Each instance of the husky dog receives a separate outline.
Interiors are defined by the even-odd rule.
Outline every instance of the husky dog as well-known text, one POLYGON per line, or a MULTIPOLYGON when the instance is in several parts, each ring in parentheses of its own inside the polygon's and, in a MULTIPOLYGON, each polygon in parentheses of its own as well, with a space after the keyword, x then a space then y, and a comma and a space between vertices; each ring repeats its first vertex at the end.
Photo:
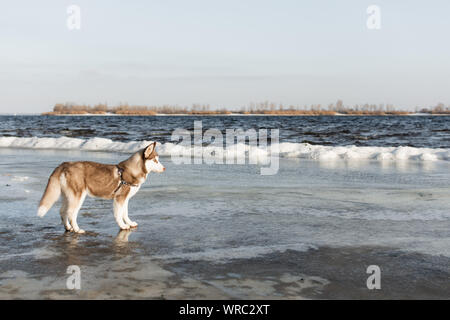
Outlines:
POLYGON ((43 217, 57 200, 62 192, 62 205, 60 211, 62 222, 66 230, 78 233, 86 232, 78 227, 77 220, 78 212, 86 196, 96 197, 114 200, 114 217, 121 230, 133 228, 139 225, 128 217, 128 200, 136 194, 140 187, 145 181, 149 172, 162 172, 166 169, 159 161, 159 157, 156 151, 156 141, 145 148, 135 153, 131 157, 117 165, 111 165, 85 161, 81 162, 64 162, 55 169, 49 178, 47 186, 39 205, 38 216, 43 217))

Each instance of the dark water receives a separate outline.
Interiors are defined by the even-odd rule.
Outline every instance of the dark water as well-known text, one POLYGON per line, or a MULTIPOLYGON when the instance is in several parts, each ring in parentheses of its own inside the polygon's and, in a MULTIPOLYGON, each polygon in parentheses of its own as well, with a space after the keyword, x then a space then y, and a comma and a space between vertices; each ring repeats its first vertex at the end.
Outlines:
POLYGON ((118 141, 155 140, 163 143, 170 141, 172 132, 175 128, 181 128, 193 130, 194 121, 203 120, 203 129, 218 128, 225 133, 225 129, 238 128, 246 129, 253 128, 257 130, 262 128, 271 129, 280 129, 280 142, 304 142, 323 145, 394 146, 428 147, 433 148, 450 148, 450 116, 348 116, 344 117, 334 116, 295 117, 277 116, 162 116, 158 117, 124 116, 60 116, 56 117, 48 116, 0 116, 0 136, 33 137, 58 137, 62 136, 82 138, 102 137, 118 141))

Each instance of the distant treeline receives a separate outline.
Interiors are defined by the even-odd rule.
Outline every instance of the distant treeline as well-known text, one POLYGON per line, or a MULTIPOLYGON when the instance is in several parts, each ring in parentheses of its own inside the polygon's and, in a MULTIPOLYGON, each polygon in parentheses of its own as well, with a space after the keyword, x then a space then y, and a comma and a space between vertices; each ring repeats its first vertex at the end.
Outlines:
POLYGON ((450 114, 450 107, 440 103, 433 107, 420 109, 416 108, 416 112, 401 110, 391 105, 378 105, 374 104, 354 105, 353 107, 345 106, 341 100, 338 101, 325 107, 321 105, 301 106, 286 106, 279 104, 266 102, 260 103, 250 103, 248 106, 237 109, 221 109, 213 108, 209 105, 205 105, 195 104, 190 107, 181 107, 176 105, 150 106, 142 106, 123 104, 114 107, 110 107, 106 104, 98 104, 93 106, 87 105, 81 105, 72 103, 56 104, 51 112, 42 113, 44 115, 58 115, 69 114, 73 115, 94 114, 138 115, 178 114, 193 115, 215 115, 244 114, 249 115, 256 114, 279 115, 337 115, 341 114, 348 115, 406 115, 416 113, 439 114, 450 114))

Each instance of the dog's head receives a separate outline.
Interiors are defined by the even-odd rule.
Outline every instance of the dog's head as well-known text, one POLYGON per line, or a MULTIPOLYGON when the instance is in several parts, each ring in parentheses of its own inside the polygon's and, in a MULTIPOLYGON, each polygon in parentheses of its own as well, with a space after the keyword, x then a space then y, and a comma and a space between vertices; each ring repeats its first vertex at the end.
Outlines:
POLYGON ((156 151, 156 141, 148 146, 143 150, 143 154, 145 165, 147 172, 156 172, 161 173, 165 171, 165 167, 159 162, 159 157, 156 151))

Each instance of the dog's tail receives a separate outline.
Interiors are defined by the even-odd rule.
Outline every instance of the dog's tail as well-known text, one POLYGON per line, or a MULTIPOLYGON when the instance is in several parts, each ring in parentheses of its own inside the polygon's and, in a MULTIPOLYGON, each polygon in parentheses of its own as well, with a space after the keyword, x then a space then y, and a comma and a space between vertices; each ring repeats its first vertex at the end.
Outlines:
POLYGON ((45 191, 41 199, 38 210, 37 215, 42 218, 50 209, 53 205, 58 199, 61 193, 61 186, 60 179, 62 171, 61 166, 58 166, 53 172, 49 178, 47 186, 45 191))

